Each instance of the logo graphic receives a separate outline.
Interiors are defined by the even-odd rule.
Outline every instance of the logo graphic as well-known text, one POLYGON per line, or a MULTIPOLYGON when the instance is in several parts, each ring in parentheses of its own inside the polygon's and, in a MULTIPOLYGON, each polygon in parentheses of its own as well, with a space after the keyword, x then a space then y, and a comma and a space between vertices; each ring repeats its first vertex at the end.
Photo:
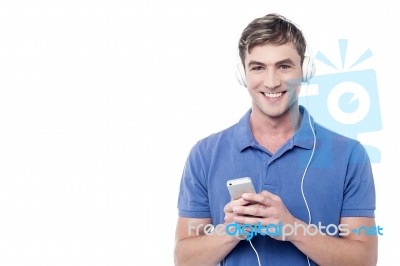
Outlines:
MULTIPOLYGON (((314 58, 337 71, 337 73, 316 76, 310 81, 308 90, 312 89, 316 92, 306 95, 300 95, 299 99, 299 103, 307 107, 317 122, 329 129, 351 138, 357 139, 359 133, 378 131, 382 129, 382 123, 380 109, 376 76, 375 70, 371 69, 351 71, 350 70, 372 56, 372 51, 368 49, 353 63, 345 70, 348 39, 339 39, 339 46, 342 66, 340 71, 323 53, 318 52, 314 58)), ((377 163, 381 161, 381 154, 379 149, 371 145, 364 145, 372 163, 377 163)))
POLYGON ((220 224, 215 225, 211 224, 201 224, 193 225, 194 221, 190 220, 188 224, 188 235, 192 237, 193 233, 196 236, 205 235, 207 236, 216 234, 220 236, 224 235, 235 236, 244 236, 246 240, 250 240, 257 235, 275 237, 280 236, 284 240, 291 236, 300 234, 313 236, 317 234, 333 236, 347 236, 352 234, 371 236, 383 235, 383 227, 379 226, 361 226, 357 228, 350 229, 348 224, 332 224, 324 225, 320 222, 317 224, 310 224, 306 225, 295 222, 294 224, 283 224, 283 223, 262 225, 260 221, 256 224, 240 224, 236 222, 227 224, 228 225, 220 224))

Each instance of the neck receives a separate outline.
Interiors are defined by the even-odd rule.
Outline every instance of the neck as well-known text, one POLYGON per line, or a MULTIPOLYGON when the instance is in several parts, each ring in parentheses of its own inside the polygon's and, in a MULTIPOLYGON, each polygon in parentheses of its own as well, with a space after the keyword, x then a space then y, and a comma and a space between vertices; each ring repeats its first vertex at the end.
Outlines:
POLYGON ((300 126, 301 122, 301 114, 299 110, 298 106, 294 106, 285 113, 285 114, 278 117, 273 117, 267 116, 260 112, 252 112, 250 118, 251 128, 253 132, 258 132, 262 134, 267 136, 288 135, 288 134, 293 135, 297 131, 300 126))
POLYGON ((251 113, 250 120, 251 129, 254 136, 257 141, 273 153, 281 147, 288 140, 293 136, 300 126, 302 117, 298 106, 294 105, 293 107, 289 109, 286 113, 278 117, 272 117, 268 116, 261 112, 258 112, 253 109, 253 112, 251 113))

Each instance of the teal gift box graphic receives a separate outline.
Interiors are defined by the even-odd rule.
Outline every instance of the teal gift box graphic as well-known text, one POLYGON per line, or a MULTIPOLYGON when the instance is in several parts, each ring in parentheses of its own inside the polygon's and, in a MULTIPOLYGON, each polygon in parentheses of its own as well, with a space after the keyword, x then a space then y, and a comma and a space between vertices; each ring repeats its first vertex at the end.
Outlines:
MULTIPOLYGON (((314 76, 307 86, 313 89, 314 93, 303 95, 299 97, 299 103, 307 107, 317 122, 322 125, 334 131, 346 136, 356 139, 360 133, 374 132, 382 129, 382 124, 377 83, 376 73, 374 69, 370 69, 351 71, 351 68, 361 63, 373 55, 369 48, 348 68, 344 70, 347 46, 348 41, 340 38, 339 45, 343 70, 336 73, 314 76)), ((369 144, 363 143, 373 164, 381 161, 381 154, 378 148, 369 144)), ((324 55, 319 51, 314 58, 337 70, 339 69, 324 55)))

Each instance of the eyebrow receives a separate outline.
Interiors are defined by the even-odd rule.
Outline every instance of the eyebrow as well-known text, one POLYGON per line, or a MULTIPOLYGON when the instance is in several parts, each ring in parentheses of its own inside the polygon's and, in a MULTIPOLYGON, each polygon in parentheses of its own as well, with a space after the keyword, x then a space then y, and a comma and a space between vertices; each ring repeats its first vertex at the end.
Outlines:
MULTIPOLYGON (((288 64, 294 65, 293 59, 292 61, 290 58, 287 58, 276 62, 275 65, 288 64)), ((261 62, 253 60, 252 60, 248 63, 248 67, 253 66, 251 65, 256 65, 265 66, 265 64, 261 62)))

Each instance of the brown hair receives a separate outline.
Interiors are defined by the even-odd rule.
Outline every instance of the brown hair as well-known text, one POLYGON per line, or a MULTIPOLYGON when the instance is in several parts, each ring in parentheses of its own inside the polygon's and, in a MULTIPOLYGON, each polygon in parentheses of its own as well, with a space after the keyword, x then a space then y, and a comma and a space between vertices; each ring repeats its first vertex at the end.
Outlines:
POLYGON ((267 44, 281 45, 290 43, 295 47, 301 58, 301 64, 303 61, 306 48, 306 42, 302 32, 297 26, 282 16, 277 14, 267 14, 269 15, 254 19, 243 31, 239 43, 239 55, 243 65, 245 60, 246 51, 250 52, 255 46, 267 44))

